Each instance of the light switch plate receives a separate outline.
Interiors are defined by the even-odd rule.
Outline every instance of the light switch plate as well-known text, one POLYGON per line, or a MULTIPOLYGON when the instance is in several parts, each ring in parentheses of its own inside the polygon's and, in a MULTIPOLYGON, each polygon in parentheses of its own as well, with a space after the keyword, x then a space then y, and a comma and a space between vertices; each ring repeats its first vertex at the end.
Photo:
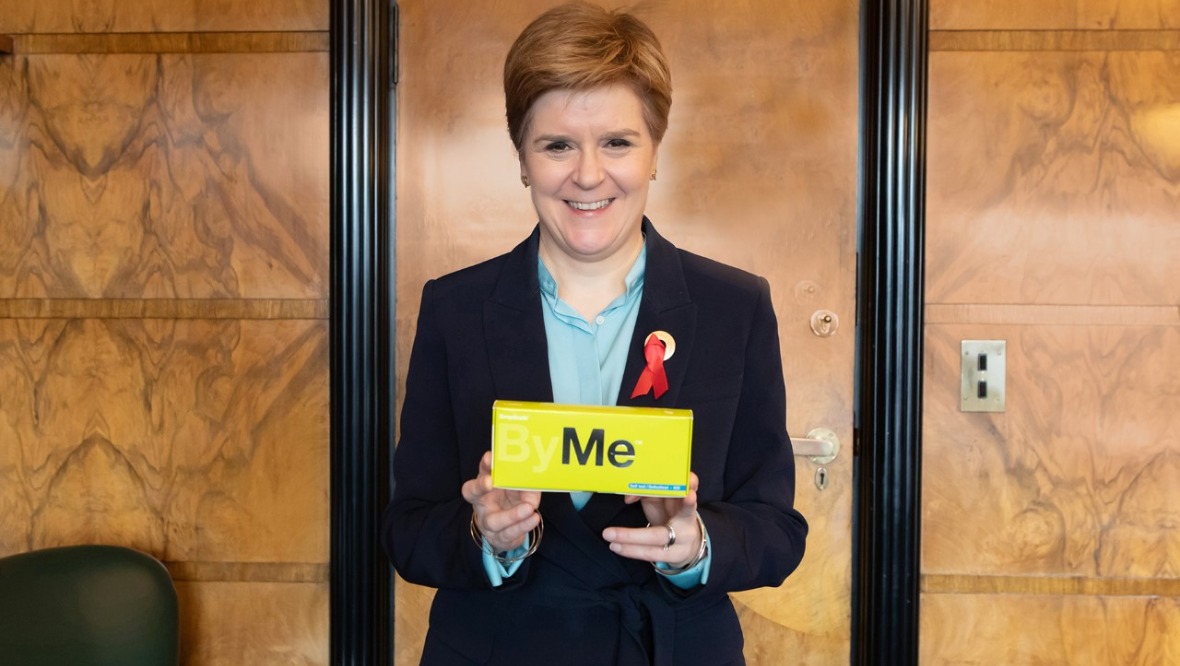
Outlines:
POLYGON ((961 400, 960 411, 965 412, 1004 412, 1006 408, 1006 340, 962 340, 961 345, 961 400))

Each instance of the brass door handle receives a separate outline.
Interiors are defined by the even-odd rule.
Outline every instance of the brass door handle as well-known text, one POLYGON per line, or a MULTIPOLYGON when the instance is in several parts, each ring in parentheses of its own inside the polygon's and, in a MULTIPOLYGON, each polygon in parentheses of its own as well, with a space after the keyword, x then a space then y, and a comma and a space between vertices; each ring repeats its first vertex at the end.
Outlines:
POLYGON ((795 455, 809 458, 812 462, 818 465, 825 465, 833 461, 838 455, 840 447, 840 442, 835 432, 823 427, 810 430, 805 438, 791 438, 795 455))

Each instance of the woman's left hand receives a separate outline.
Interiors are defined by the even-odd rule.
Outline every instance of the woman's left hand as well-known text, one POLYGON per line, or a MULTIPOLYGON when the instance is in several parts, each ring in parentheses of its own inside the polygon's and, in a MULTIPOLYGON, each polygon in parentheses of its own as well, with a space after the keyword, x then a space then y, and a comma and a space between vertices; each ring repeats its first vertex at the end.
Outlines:
POLYGON ((689 490, 685 498, 673 498, 626 496, 624 501, 629 504, 640 502, 650 526, 641 528, 607 527, 602 536, 609 544, 612 551, 624 557, 651 562, 665 562, 673 568, 678 568, 692 561, 699 551, 702 537, 696 517, 698 478, 695 473, 690 473, 689 490), (669 546, 668 542, 674 532, 676 542, 669 546))

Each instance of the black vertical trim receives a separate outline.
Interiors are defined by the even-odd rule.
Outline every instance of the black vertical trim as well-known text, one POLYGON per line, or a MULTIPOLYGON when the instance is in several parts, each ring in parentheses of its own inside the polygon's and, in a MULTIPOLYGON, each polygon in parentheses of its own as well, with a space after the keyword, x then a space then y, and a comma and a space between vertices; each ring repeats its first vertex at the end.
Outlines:
POLYGON ((390 182, 389 49, 388 0, 330 0, 331 114, 331 472, 330 661, 333 665, 374 665, 390 663, 390 570, 379 543, 379 520, 389 493, 390 385, 392 358, 389 277, 390 182))
POLYGON ((927 83, 927 0, 863 0, 861 11, 861 104, 860 271, 858 282, 858 431, 854 469, 857 493, 854 538, 853 623, 852 664, 914 664, 918 663, 920 531, 922 350, 924 271, 926 95, 927 83))

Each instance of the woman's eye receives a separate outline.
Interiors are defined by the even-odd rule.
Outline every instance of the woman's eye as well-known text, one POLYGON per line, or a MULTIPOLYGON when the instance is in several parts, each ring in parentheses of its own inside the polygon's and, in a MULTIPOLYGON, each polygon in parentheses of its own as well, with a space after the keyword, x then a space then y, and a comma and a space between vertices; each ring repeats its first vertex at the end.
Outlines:
POLYGON ((570 149, 569 143, 558 141, 546 145, 545 150, 548 152, 564 152, 570 149))
POLYGON ((607 146, 611 148, 626 148, 632 146, 631 142, 625 139, 619 138, 607 140, 607 146))

